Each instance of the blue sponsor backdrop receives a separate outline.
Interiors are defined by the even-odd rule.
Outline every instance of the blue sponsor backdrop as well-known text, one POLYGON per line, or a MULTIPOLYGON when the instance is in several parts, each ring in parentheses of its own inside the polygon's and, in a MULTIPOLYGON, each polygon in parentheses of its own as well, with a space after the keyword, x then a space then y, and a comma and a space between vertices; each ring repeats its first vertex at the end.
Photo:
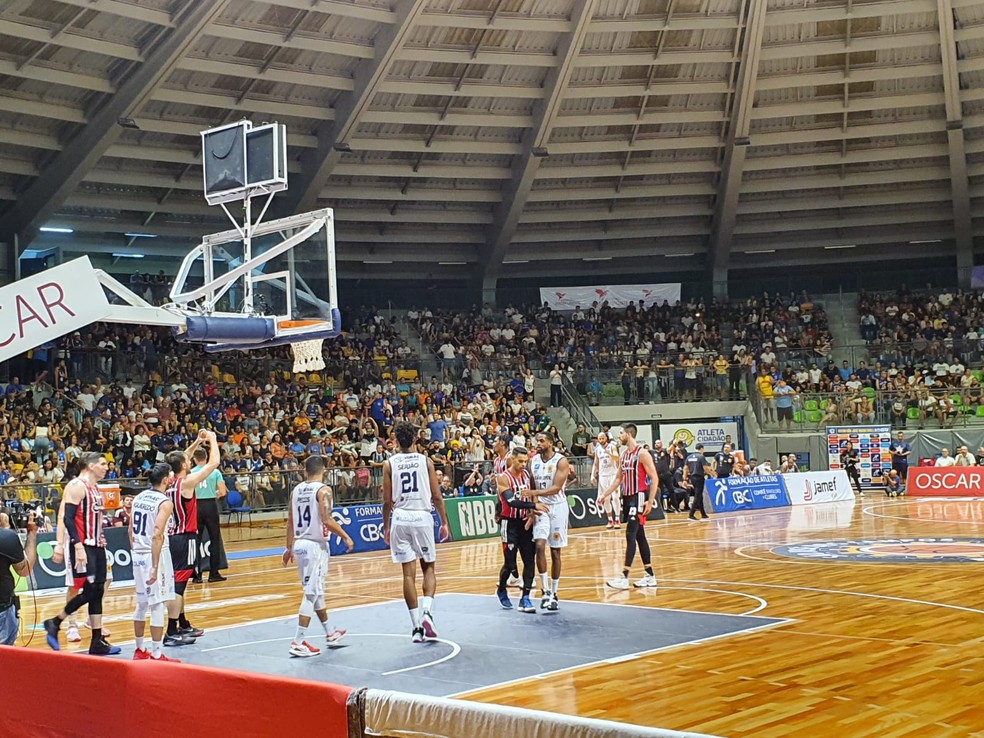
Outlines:
MULTIPOLYGON (((353 553, 382 550, 387 548, 382 535, 383 522, 382 511, 382 503, 332 508, 332 515, 335 520, 354 541, 353 553)), ((329 543, 331 555, 339 555, 348 552, 340 537, 332 534, 329 543)), ((439 519, 432 511, 434 521, 435 541, 438 541, 439 519)))
POLYGON ((776 474, 745 477, 709 478, 706 482, 706 490, 714 510, 719 513, 790 506, 790 502, 782 477, 776 474))

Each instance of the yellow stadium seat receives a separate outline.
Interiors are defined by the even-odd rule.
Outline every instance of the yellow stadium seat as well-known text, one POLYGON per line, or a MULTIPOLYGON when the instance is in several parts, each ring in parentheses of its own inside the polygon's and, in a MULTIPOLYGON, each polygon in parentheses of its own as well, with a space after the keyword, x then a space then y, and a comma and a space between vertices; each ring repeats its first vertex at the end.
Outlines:
POLYGON ((322 378, 320 374, 316 373, 310 373, 307 378, 309 382, 320 384, 322 383, 322 378))
POLYGON ((382 379, 385 380, 392 380, 393 376, 391 372, 387 371, 382 373, 382 379))
POLYGON ((407 382, 412 383, 418 381, 418 371, 414 369, 400 369, 397 373, 397 382, 407 382))
POLYGON ((211 375, 214 379, 219 380, 221 379, 221 371, 217 364, 211 364, 210 369, 211 375))
POLYGON ((223 384, 228 384, 232 385, 237 383, 235 376, 229 373, 225 373, 222 377, 223 384))

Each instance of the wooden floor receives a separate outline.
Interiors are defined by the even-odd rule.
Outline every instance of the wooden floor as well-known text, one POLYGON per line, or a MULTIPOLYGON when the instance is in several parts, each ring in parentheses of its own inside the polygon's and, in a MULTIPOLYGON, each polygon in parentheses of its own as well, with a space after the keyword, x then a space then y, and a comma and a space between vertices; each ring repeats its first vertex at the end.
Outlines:
MULTIPOLYGON (((733 737, 837 736, 878 738, 984 736, 984 648, 984 563, 863 563, 783 558, 769 551, 774 546, 807 541, 939 537, 984 538, 984 501, 941 502, 869 497, 845 513, 822 509, 736 514, 693 525, 680 515, 648 526, 660 590, 612 591, 603 584, 618 569, 623 549, 622 534, 600 530, 576 531, 564 556, 561 598, 738 614, 753 612, 794 621, 774 628, 676 648, 622 663, 590 667, 471 694, 470 699, 733 737)), ((295 569, 283 570, 275 557, 234 561, 228 583, 190 587, 189 618, 205 629, 297 612, 298 592, 295 569)), ((384 553, 333 558, 328 606, 375 602, 401 596, 397 570, 384 553)), ((439 549, 439 590, 489 594, 502 550, 495 540, 447 544, 439 549)), ((123 617, 112 625, 117 643, 130 639, 131 590, 113 589, 107 599, 107 615, 123 617)), ((281 530, 257 529, 245 534, 228 530, 230 550, 282 547, 281 530)), ((38 600, 41 618, 58 610, 57 598, 38 600)), ((23 612, 28 625, 34 618, 29 597, 23 612)), ((43 638, 36 633, 31 647, 43 647, 43 638)))

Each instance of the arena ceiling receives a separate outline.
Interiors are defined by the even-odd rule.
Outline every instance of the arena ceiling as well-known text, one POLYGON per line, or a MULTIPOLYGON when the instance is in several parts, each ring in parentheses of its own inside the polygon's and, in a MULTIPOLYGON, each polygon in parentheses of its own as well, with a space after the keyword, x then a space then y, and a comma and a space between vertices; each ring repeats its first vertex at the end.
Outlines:
POLYGON ((182 254, 203 234, 227 228, 221 209, 207 207, 201 193, 200 130, 242 118, 288 125, 291 189, 278 197, 280 212, 334 207, 340 277, 471 279, 491 286, 497 277, 583 274, 612 275, 644 272, 705 272, 723 279, 729 266, 801 265, 923 258, 929 253, 969 274, 975 240, 984 230, 984 1, 950 0, 179 0, 8 0, 0 5, 0 241, 61 247, 66 255, 136 251, 163 256, 182 254), (37 232, 44 224, 73 228, 71 237, 37 232))

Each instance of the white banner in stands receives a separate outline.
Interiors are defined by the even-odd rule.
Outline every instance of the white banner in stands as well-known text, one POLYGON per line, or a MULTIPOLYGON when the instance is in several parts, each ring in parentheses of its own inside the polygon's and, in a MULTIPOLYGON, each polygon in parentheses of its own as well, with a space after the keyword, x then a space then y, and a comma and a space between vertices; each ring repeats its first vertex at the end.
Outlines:
POLYGON ((631 302, 638 304, 641 299, 647 307, 662 304, 665 299, 671 306, 681 300, 681 283, 667 283, 663 284, 617 285, 547 288, 540 288, 540 300, 554 310, 573 310, 578 306, 587 310, 595 301, 600 305, 607 301, 612 308, 620 309, 625 307, 631 302))
POLYGON ((855 500, 855 494, 846 472, 842 470, 835 471, 782 474, 792 506, 808 505, 840 501, 855 500))
POLYGON ((108 301, 87 256, 72 261, 10 284, 0 288, 0 362, 4 361, 106 317, 111 310, 108 301))

